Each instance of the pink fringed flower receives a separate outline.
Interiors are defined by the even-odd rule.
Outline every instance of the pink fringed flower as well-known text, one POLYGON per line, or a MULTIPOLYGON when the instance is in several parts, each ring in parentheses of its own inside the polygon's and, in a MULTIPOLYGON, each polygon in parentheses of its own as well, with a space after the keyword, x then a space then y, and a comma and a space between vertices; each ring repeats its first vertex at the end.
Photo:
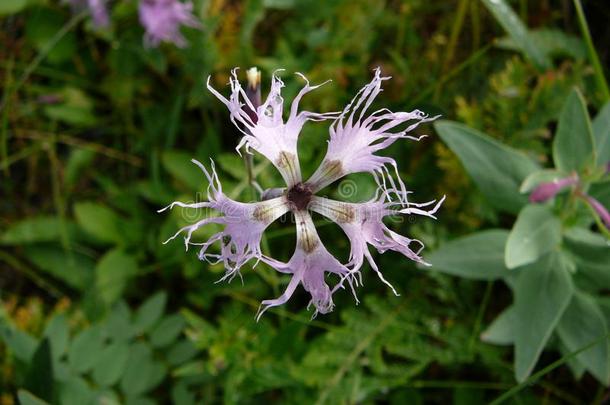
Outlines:
POLYGON ((444 199, 420 204, 408 202, 406 187, 399 177, 395 159, 376 154, 398 139, 422 139, 407 134, 419 124, 432 119, 419 111, 395 113, 383 108, 367 115, 367 110, 381 90, 381 82, 387 79, 376 68, 374 80, 362 89, 342 113, 318 113, 299 111, 299 102, 304 95, 321 85, 312 86, 303 75, 298 74, 307 83, 294 99, 287 120, 283 118, 282 82, 274 73, 269 94, 263 103, 255 106, 241 86, 234 69, 230 79, 231 94, 227 99, 208 84, 208 88, 228 107, 232 121, 243 134, 236 150, 256 151, 271 161, 283 177, 287 187, 266 192, 267 200, 247 204, 234 201, 224 195, 212 162, 210 171, 195 160, 209 181, 208 201, 191 204, 175 202, 162 210, 176 206, 191 208, 213 208, 222 216, 203 219, 178 231, 170 240, 185 232, 185 246, 200 245, 199 259, 222 261, 227 269, 224 278, 232 279, 244 264, 254 259, 256 263, 262 261, 277 271, 291 276, 287 288, 279 298, 262 301, 257 320, 269 308, 281 305, 288 301, 300 284, 309 294, 316 313, 329 313, 334 307, 332 295, 347 284, 356 298, 355 288, 362 283, 360 270, 365 258, 381 280, 397 292, 383 276, 369 250, 369 244, 380 253, 393 250, 414 261, 425 264, 420 255, 423 246, 422 242, 399 235, 383 223, 384 218, 401 215, 420 215, 433 218, 444 199), (298 136, 305 122, 333 119, 327 153, 319 168, 308 181, 302 180, 297 151, 298 136), (349 173, 366 172, 373 174, 379 186, 377 197, 367 202, 351 204, 314 195, 318 191, 349 173), (262 253, 260 243, 263 232, 272 222, 287 212, 291 212, 295 219, 297 238, 295 252, 285 264, 262 253), (351 246, 349 262, 344 265, 330 254, 320 239, 309 212, 317 212, 338 224, 349 239, 351 246), (192 235, 198 229, 210 223, 222 224, 225 228, 204 242, 192 242, 192 235), (208 253, 210 245, 220 242, 220 253, 208 253), (327 275, 334 275, 336 282, 330 287, 327 275), (393 201, 390 195, 399 197, 393 201))
POLYGON ((145 29, 144 41, 146 46, 158 46, 160 42, 171 42, 180 47, 184 47, 187 43, 180 31, 182 25, 200 29, 201 24, 192 14, 193 6, 191 2, 187 1, 183 3, 178 0, 140 0, 139 7, 139 17, 141 23, 145 29))
POLYGON ((107 1, 105 0, 67 0, 74 9, 79 11, 87 9, 90 14, 92 18, 94 26, 100 28, 107 27, 109 24, 109 19, 107 7, 106 5, 107 1))

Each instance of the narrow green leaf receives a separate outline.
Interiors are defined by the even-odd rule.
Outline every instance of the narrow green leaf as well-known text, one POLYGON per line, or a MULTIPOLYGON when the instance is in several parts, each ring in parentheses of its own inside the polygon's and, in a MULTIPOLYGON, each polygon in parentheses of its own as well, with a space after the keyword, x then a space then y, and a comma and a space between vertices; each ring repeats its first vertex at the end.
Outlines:
POLYGON ((516 313, 514 306, 510 306, 497 316, 491 324, 481 335, 481 339, 485 342, 498 345, 512 345, 514 342, 515 329, 517 320, 516 319, 516 313))
POLYGON ((610 102, 607 102, 595 118, 592 123, 593 135, 594 133, 597 156, 597 164, 601 166, 610 162, 610 102))
POLYGON ((24 387, 37 396, 50 402, 53 398, 54 386, 54 374, 52 356, 51 345, 48 338, 43 338, 33 355, 26 374, 24 387))
POLYGON ((83 254, 72 251, 67 254, 64 248, 59 245, 54 245, 43 244, 39 245, 27 245, 24 249, 29 260, 37 266, 41 270, 62 281, 67 285, 76 289, 82 290, 91 285, 94 275, 94 262, 90 257, 83 254))
MULTIPOLYGON (((59 217, 42 216, 27 218, 10 225, 8 229, 4 232, 0 238, 0 243, 8 245, 17 245, 41 242, 46 242, 59 241, 61 238, 61 226, 59 217)), ((70 234, 75 234, 75 225, 72 223, 66 223, 70 234)))
POLYGON ((74 207, 74 211, 76 219, 80 227, 89 234, 93 236, 101 242, 112 243, 120 243, 125 239, 121 230, 121 219, 118 214, 106 206, 92 202, 79 202, 74 207))
POLYGON ((25 8, 27 4, 27 0, 2 0, 0 3, 0 15, 6 15, 15 14, 19 12, 25 8))
POLYGON ((534 263, 521 270, 515 294, 515 371, 516 379, 520 382, 524 381, 531 373, 542 351, 568 305, 573 294, 574 288, 569 271, 561 256, 556 253, 550 253, 534 263))
POLYGON ((510 233, 507 241, 505 253, 505 263, 508 268, 512 269, 535 261, 544 254, 558 246, 561 240, 561 223, 546 206, 540 205, 528 205, 518 215, 517 220, 510 233))
POLYGON ((584 98, 578 89, 575 88, 570 94, 563 107, 559 118, 557 130, 553 142, 553 158, 556 167, 563 172, 580 171, 589 166, 595 163, 595 141, 593 135, 593 131, 587 110, 584 98))
POLYGON ((98 263, 95 270, 96 278, 96 288, 103 300, 108 304, 114 303, 121 295, 129 280, 138 273, 138 266, 134 257, 119 249, 113 249, 104 255, 98 263))
POLYGON ((134 319, 134 327, 141 333, 145 332, 151 329, 161 317, 165 309, 167 298, 167 294, 163 291, 157 293, 145 301, 135 314, 134 319))
POLYGON ((540 70, 548 69, 552 66, 551 62, 545 54, 537 47, 537 43, 529 33, 527 28, 516 14, 504 0, 482 0, 487 9, 491 12, 497 21, 511 37, 515 43, 534 64, 540 70))
POLYGON ((426 260, 432 265, 431 269, 466 278, 481 279, 493 279, 505 276, 508 271, 504 263, 504 252, 506 243, 508 239, 508 230, 494 229, 476 233, 448 242, 427 256, 426 260))
MULTIPOLYGON (((574 295, 557 328, 558 334, 562 342, 569 350, 573 351, 600 338, 608 333, 606 322, 603 313, 593 298, 587 294, 578 291, 574 295)), ((610 381, 610 364, 608 339, 604 339, 606 340, 579 354, 577 358, 586 368, 593 375, 603 384, 607 386, 610 381)))
POLYGON ((519 192, 519 188, 524 179, 530 174, 539 170, 539 166, 532 160, 520 152, 502 144, 482 133, 459 123, 444 120, 435 122, 435 127, 442 139, 460 159, 466 170, 484 195, 496 208, 516 214, 527 202, 527 198, 519 192))

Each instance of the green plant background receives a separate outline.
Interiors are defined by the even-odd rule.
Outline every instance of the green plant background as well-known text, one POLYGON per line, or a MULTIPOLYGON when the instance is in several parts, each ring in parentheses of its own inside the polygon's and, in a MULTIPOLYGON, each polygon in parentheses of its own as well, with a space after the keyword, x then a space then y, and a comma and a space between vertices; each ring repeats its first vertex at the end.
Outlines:
MULTIPOLYGON (((610 252, 601 225, 584 205, 573 204, 570 194, 544 205, 527 205, 527 191, 550 169, 575 151, 564 144, 578 138, 577 145, 594 154, 583 156, 577 168, 588 192, 610 208, 610 182, 600 167, 610 158, 610 106, 605 77, 610 64, 610 7, 602 0, 583 1, 584 15, 579 19, 580 1, 194 0, 203 30, 183 29, 190 46, 144 49, 136 1, 114 1, 109 29, 96 30, 85 14, 74 14, 62 3, 47 0, 3 0, 0 6, 0 404, 488 403, 602 403, 609 393, 610 252), (189 209, 158 214, 155 211, 173 200, 192 201, 206 191, 205 180, 190 158, 216 161, 224 190, 234 198, 253 200, 242 160, 234 150, 240 136, 228 119, 228 111, 204 87, 209 74, 224 94, 231 68, 258 66, 263 71, 263 93, 274 70, 283 69, 286 100, 290 100, 303 84, 292 72, 303 72, 315 84, 330 79, 334 82, 313 92, 302 102, 311 111, 339 111, 379 67, 392 78, 374 105, 404 112, 416 108, 445 119, 420 130, 431 135, 420 143, 398 142, 387 152, 398 160, 403 177, 420 202, 447 195, 437 221, 419 219, 390 224, 396 230, 424 241, 431 268, 419 268, 394 252, 376 256, 385 276, 401 293, 397 298, 366 267, 357 307, 348 292, 336 294, 334 312, 314 319, 305 309, 307 298, 302 290, 286 305, 269 311, 257 324, 254 316, 261 300, 279 295, 288 280, 261 264, 243 270, 243 282, 217 283, 223 267, 199 262, 180 242, 161 245, 178 228, 202 215, 189 209), (579 143, 588 133, 596 143, 588 149, 579 143), (528 245, 532 233, 545 243, 528 245)), ((326 149, 326 123, 306 125, 298 146, 304 173, 312 173, 326 149)), ((287 260, 294 246, 294 230, 285 224, 275 224, 266 233, 263 250, 287 260)), ((370 197, 375 185, 368 176, 353 176, 327 193, 356 201, 370 197)), ((350 248, 340 229, 318 218, 321 236, 331 252, 345 262, 350 248)), ((268 188, 282 183, 274 168, 257 156, 253 159, 258 182, 268 188)))

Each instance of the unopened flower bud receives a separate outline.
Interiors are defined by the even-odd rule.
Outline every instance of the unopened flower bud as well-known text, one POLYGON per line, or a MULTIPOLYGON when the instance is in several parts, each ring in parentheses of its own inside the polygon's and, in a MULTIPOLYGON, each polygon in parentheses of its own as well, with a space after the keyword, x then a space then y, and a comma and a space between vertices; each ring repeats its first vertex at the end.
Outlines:
POLYGON ((533 191, 530 195, 529 201, 533 203, 539 203, 544 202, 552 198, 564 189, 574 185, 579 182, 578 176, 574 174, 570 176, 565 178, 555 180, 551 182, 547 182, 539 184, 533 191))

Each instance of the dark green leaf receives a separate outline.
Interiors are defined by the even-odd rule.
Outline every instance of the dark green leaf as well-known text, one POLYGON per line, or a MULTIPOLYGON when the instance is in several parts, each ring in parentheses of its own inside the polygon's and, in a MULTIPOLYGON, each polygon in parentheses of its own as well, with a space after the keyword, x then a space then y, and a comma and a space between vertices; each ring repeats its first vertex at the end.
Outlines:
POLYGON ((565 235, 564 243, 574 257, 579 273, 591 281, 591 285, 595 286, 597 290, 606 289, 610 289, 610 272, 608 264, 610 263, 610 247, 604 237, 598 234, 593 233, 585 229, 577 229, 565 235))
POLYGON ((54 374, 51 347, 48 337, 41 340, 41 341, 33 355, 26 374, 24 387, 29 391, 39 397, 48 401, 52 401, 54 389, 54 374))
POLYGON ((133 396, 145 393, 152 389, 162 381, 166 373, 166 367, 153 359, 151 347, 143 343, 136 343, 131 347, 129 359, 125 372, 121 380, 121 387, 122 391, 129 395, 133 396))
MULTIPOLYGON (((577 292, 574 295, 557 328, 558 334, 563 344, 572 352, 580 349, 607 335, 608 331, 605 319, 601 310, 592 297, 582 292, 577 292)), ((609 368, 610 364, 608 339, 604 339, 603 341, 591 348, 577 355, 578 361, 582 363, 586 368, 592 374, 603 384, 607 386, 610 381, 610 372, 609 368)))
POLYGON ((29 363, 36 349, 38 343, 35 338, 24 332, 14 327, 8 325, 4 323, 0 323, 0 336, 11 353, 18 359, 26 363, 29 363))
POLYGON ((579 172, 585 168, 595 163, 595 142, 591 125, 584 98, 578 89, 575 88, 570 94, 563 107, 560 115, 557 129, 553 143, 553 157, 556 168, 567 173, 573 171, 579 172))
POLYGON ((515 213, 527 202, 527 198, 519 192, 519 188, 524 179, 531 173, 539 169, 537 164, 523 154, 496 141, 476 130, 455 122, 445 121, 436 121, 435 127, 442 139, 460 159, 466 170, 485 196, 496 208, 510 212, 515 213))
POLYGON ((574 288, 568 268, 563 257, 556 253, 550 253, 521 270, 519 277, 514 299, 515 321, 514 327, 515 343, 515 374, 518 381, 522 382, 529 376, 545 346, 567 307, 574 292, 574 288))
POLYGON ((54 361, 56 361, 65 353, 68 346, 69 331, 67 319, 65 314, 57 314, 48 323, 43 334, 44 337, 48 338, 50 343, 54 361))
POLYGON ((505 263, 508 268, 512 269, 535 261, 544 254, 558 246, 561 240, 561 223, 546 206, 540 205, 528 205, 520 212, 516 222, 511 231, 506 245, 505 258, 505 263))
POLYGON ((449 242, 427 255, 426 260, 432 265, 431 269, 458 276, 477 279, 493 279, 503 277, 508 271, 504 263, 504 252, 509 233, 505 230, 495 229, 475 233, 449 242))
MULTIPOLYGON (((162 164, 167 171, 178 180, 188 187, 191 191, 195 192, 203 190, 207 187, 206 178, 199 168, 190 161, 194 158, 193 154, 180 151, 164 151, 161 157, 162 164)), ((201 162, 207 165, 209 162, 201 162)))
POLYGON ((60 385, 59 392, 59 396, 61 405, 76 405, 91 404, 95 396, 94 393, 84 379, 79 377, 72 377, 60 385))
MULTIPOLYGON (((59 241, 61 237, 61 220, 57 217, 40 216, 27 218, 13 224, 4 232, 0 238, 0 243, 8 245, 17 245, 41 242, 59 241)), ((69 234, 74 234, 76 229, 73 223, 65 223, 69 234)))
MULTIPOLYGON (((556 29, 538 29, 529 31, 529 36, 534 42, 536 47, 541 51, 549 58, 556 56, 564 57, 567 56, 577 60, 583 60, 587 57, 587 53, 584 41, 578 37, 556 29)), ((525 50, 510 37, 506 37, 498 40, 497 45, 502 48, 509 49, 516 51, 524 52, 525 50)))
POLYGON ((65 283, 69 286, 79 290, 83 290, 91 284, 94 277, 94 262, 90 257, 83 254, 72 251, 67 252, 64 248, 58 245, 29 245, 24 248, 28 258, 40 269, 65 283))

